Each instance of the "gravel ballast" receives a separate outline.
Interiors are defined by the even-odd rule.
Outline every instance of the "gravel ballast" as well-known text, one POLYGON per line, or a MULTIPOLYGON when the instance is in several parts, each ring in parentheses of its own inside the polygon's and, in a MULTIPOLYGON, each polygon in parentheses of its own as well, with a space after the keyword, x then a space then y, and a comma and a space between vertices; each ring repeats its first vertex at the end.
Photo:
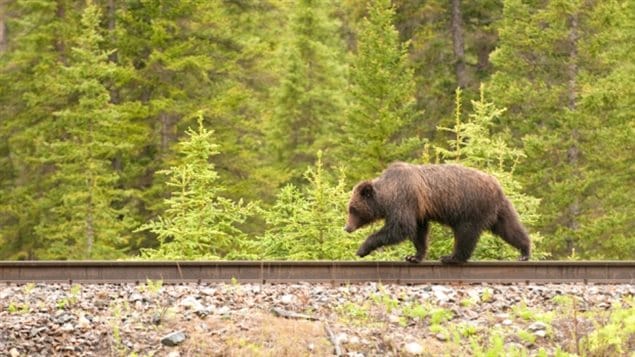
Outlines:
POLYGON ((635 322, 634 286, 630 284, 615 285, 551 284, 493 285, 421 285, 407 286, 372 283, 338 286, 323 284, 206 284, 162 285, 160 281, 138 285, 105 285, 33 284, 0 287, 0 355, 21 356, 79 355, 84 356, 152 355, 159 356, 222 355, 340 355, 357 356, 382 355, 456 355, 496 349, 502 340, 504 352, 522 351, 528 355, 543 353, 596 351, 625 356, 635 349, 635 331, 620 327, 622 323, 635 322), (614 323, 622 334, 619 343, 601 341, 601 327, 614 323))

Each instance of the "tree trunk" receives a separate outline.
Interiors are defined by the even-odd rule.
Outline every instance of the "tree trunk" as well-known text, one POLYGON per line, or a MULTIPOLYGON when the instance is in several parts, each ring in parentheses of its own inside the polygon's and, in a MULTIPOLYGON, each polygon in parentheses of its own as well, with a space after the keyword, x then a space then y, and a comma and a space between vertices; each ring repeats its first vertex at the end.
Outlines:
MULTIPOLYGON (((108 26, 108 30, 110 37, 114 39, 114 37, 116 26, 116 7, 115 0, 108 0, 108 4, 107 6, 108 10, 107 14, 108 26)), ((109 60, 116 63, 118 59, 117 56, 117 52, 115 51, 109 55, 109 60)), ((113 47, 115 46, 112 44, 110 45, 113 47)))
MULTIPOLYGON (((567 75, 568 79, 567 88, 567 108, 570 114, 576 110, 577 98, 578 53, 577 49, 578 41, 578 14, 572 14, 569 19, 570 32, 568 37, 569 49, 569 62, 567 68, 567 75)), ((571 256, 574 252, 575 246, 574 244, 579 226, 578 217, 580 213, 580 206, 578 194, 575 192, 571 203, 568 208, 568 212, 567 227, 570 231, 570 235, 566 240, 566 248, 571 256)), ((567 161, 572 170, 574 180, 579 179, 579 159, 580 155, 579 146, 579 132, 577 127, 573 124, 571 135, 571 145, 567 152, 567 161)))
MULTIPOLYGON (((115 0, 108 0, 107 9, 108 31, 111 42, 111 49, 115 46, 114 42, 116 26, 116 7, 115 0)), ((116 104, 120 103, 121 100, 118 89, 117 91, 115 87, 112 83, 109 86, 110 99, 111 103, 116 104)), ((108 57, 109 61, 115 63, 119 62, 118 61, 117 51, 113 51, 108 57)))
POLYGON ((463 25, 460 0, 452 0, 451 5, 451 28, 454 54, 455 58, 455 73, 458 85, 461 88, 466 88, 467 84, 467 76, 466 69, 464 48, 463 25))
POLYGON ((176 139, 176 134, 175 125, 177 120, 176 116, 164 112, 159 115, 160 125, 160 150, 161 154, 166 154, 169 150, 171 145, 176 139))
MULTIPOLYGON (((65 45, 62 34, 58 33, 58 37, 54 40, 54 47, 59 56, 60 60, 62 64, 66 65, 65 45)), ((58 6, 56 12, 56 17, 59 19, 60 23, 63 23, 66 11, 63 1, 59 1, 58 6)))
POLYGON ((88 194, 86 221, 86 244, 85 259, 90 259, 94 243, 95 237, 94 214, 94 191, 95 187, 94 166, 91 162, 94 160, 91 145, 94 141, 94 136, 93 134, 94 128, 92 119, 89 119, 88 128, 89 135, 88 146, 88 163, 86 172, 88 176, 87 180, 88 184, 87 190, 88 194))
POLYGON ((0 0, 0 55, 6 51, 8 42, 7 39, 7 31, 6 22, 8 17, 7 12, 7 1, 3 0, 0 0))
POLYGON ((91 192, 89 194, 88 206, 88 210, 86 218, 86 246, 85 259, 90 259, 95 239, 94 213, 94 207, 92 192, 92 188, 88 188, 91 192))

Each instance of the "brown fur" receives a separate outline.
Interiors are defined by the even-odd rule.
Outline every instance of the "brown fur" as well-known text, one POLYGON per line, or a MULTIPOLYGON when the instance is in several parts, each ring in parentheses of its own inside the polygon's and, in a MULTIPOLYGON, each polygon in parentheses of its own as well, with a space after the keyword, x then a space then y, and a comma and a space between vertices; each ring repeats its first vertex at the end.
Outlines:
POLYGON ((406 260, 415 263, 424 259, 427 251, 427 238, 430 221, 438 222, 451 227, 455 235, 454 254, 441 258, 444 263, 459 263, 467 261, 471 256, 480 235, 485 230, 490 230, 521 251, 521 260, 527 260, 530 255, 530 240, 511 203, 505 196, 497 180, 493 177, 480 171, 454 164, 432 165, 415 165, 404 163, 393 163, 378 178, 361 182, 354 187, 349 206, 349 213, 345 231, 351 232, 377 220, 385 219, 385 225, 378 231, 370 235, 360 247, 357 253, 362 258, 381 246, 399 243, 407 238, 411 239, 416 249, 416 255, 406 257, 406 260))

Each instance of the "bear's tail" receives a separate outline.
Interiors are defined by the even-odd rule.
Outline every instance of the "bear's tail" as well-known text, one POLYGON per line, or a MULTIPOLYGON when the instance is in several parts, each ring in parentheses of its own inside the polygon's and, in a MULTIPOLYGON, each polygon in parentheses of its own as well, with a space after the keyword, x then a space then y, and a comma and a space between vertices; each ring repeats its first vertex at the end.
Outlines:
POLYGON ((496 222, 492 225, 491 230, 493 233, 499 236, 505 241, 520 251, 521 255, 521 260, 528 260, 531 253, 531 244, 529 236, 526 230, 520 221, 518 215, 510 201, 504 197, 504 201, 498 213, 496 222))

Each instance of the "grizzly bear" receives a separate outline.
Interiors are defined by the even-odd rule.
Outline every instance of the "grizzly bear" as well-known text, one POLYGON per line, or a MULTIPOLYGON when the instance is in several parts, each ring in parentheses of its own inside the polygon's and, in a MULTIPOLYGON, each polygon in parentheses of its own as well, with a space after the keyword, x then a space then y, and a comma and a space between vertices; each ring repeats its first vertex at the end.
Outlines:
POLYGON ((344 229, 349 233, 380 219, 386 220, 384 226, 378 231, 370 235, 356 253, 362 258, 381 246, 396 244, 408 238, 412 241, 416 249, 416 254, 406 257, 406 262, 417 263, 425 258, 427 250, 427 238, 430 221, 438 222, 452 228, 454 235, 454 250, 452 254, 441 258, 441 262, 448 264, 456 264, 466 262, 472 254, 481 233, 485 230, 489 230, 520 251, 521 255, 520 260, 528 260, 530 256, 530 239, 511 203, 504 194, 500 185, 495 178, 483 172, 455 164, 438 164, 418 165, 398 162, 391 165, 377 178, 361 182, 354 187, 348 207, 348 219, 344 229))

